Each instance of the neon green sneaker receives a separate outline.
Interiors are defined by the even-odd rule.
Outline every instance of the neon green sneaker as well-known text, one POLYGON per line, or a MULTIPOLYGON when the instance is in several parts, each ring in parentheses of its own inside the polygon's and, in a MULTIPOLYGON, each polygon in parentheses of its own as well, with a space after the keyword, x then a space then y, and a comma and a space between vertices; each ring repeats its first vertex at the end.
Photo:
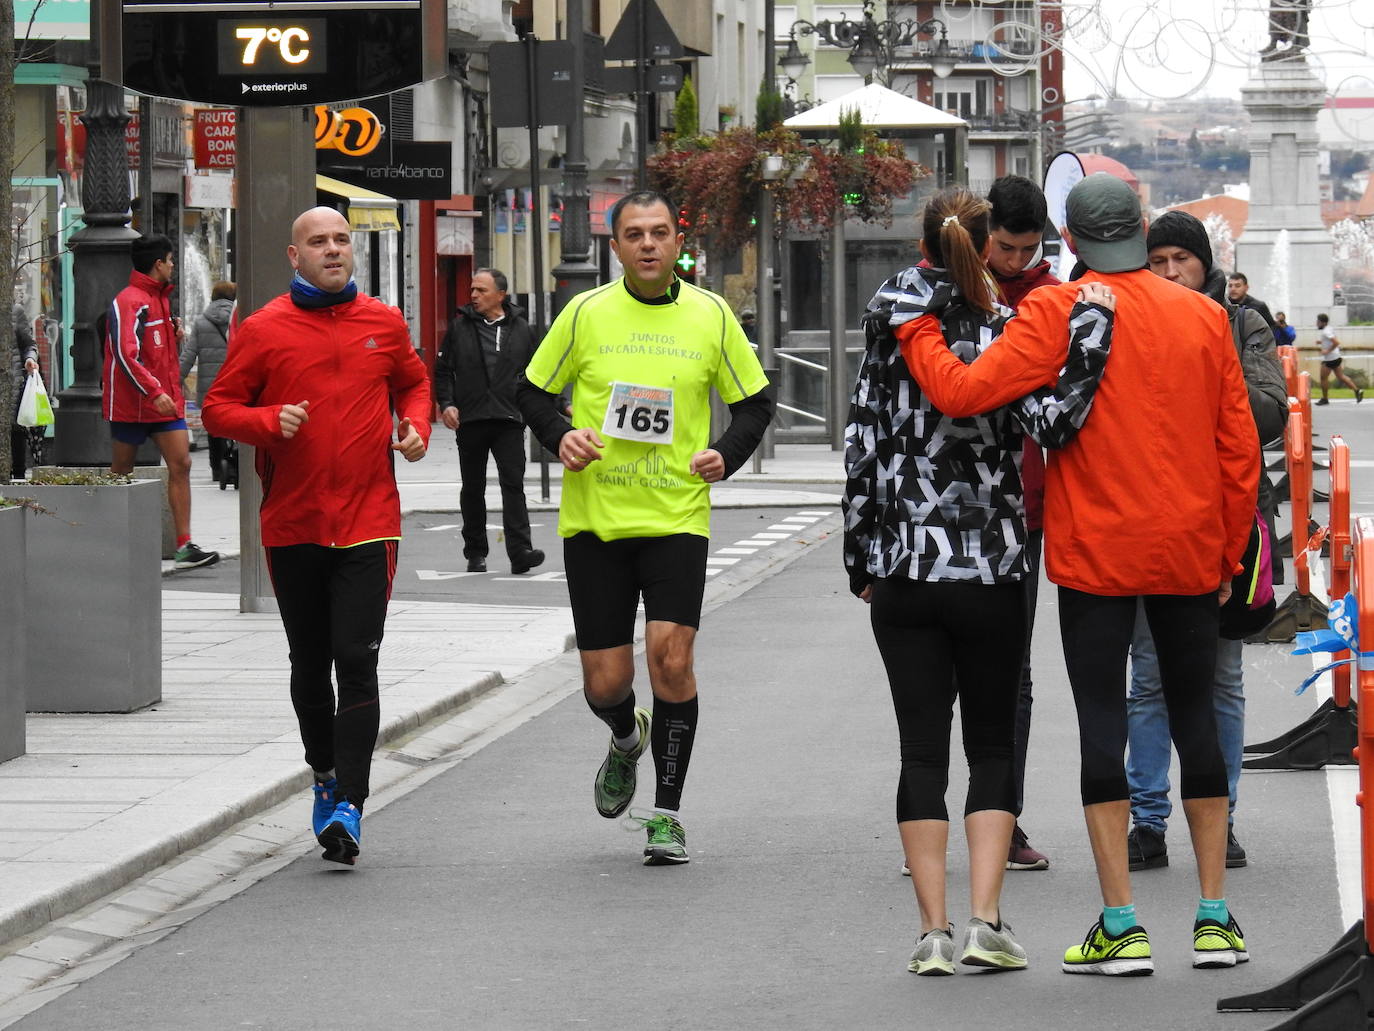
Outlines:
POLYGON ((1248 961, 1249 957, 1242 931, 1232 916, 1225 927, 1215 920, 1199 920, 1195 924, 1193 937, 1194 941, 1193 968, 1229 968, 1248 961))
POLYGON ((603 817, 611 819, 621 815, 628 807, 633 799, 637 784, 637 762, 650 743, 651 712, 639 706, 634 711, 636 725, 639 731, 639 741, 631 750, 623 751, 616 747, 613 740, 609 746, 607 755, 596 775, 594 783, 594 798, 597 810, 603 817))
POLYGON ((677 818, 661 813, 654 813, 648 817, 630 817, 647 831, 647 843, 644 850, 644 865, 675 865, 689 863, 689 858, 685 846, 685 831, 677 818))
POLYGON ((1100 917, 1090 930, 1081 945, 1071 947, 1066 951, 1062 967, 1063 972, 1074 974, 1093 974, 1113 976, 1150 976, 1154 971, 1149 940, 1146 931, 1138 925, 1130 928, 1117 937, 1106 934, 1100 917))

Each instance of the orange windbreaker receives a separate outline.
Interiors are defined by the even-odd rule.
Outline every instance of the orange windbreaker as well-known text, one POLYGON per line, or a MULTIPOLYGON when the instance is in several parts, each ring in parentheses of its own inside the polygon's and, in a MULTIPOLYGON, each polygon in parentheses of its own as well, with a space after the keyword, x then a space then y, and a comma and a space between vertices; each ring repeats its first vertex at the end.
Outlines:
POLYGON ((299 308, 284 293, 238 324, 231 335, 227 358, 204 402, 203 421, 207 432, 253 445, 263 490, 261 533, 264 546, 284 546, 308 543, 342 547, 401 536, 399 496, 393 469, 393 406, 429 443, 431 395, 427 372, 411 344, 407 325, 398 311, 362 293, 353 301, 318 309, 299 308), (290 440, 282 437, 279 419, 281 405, 309 400, 308 420, 290 440))
POLYGON ((1253 524, 1260 460, 1247 391, 1225 311, 1211 299, 1143 270, 1118 274, 1090 273, 1081 281, 1043 287, 1027 296, 997 342, 967 366, 948 350, 935 317, 927 316, 895 328, 909 367, 934 404, 949 416, 983 413, 1054 381, 1065 358, 1066 322, 1082 281, 1108 282, 1117 298, 1112 348, 1093 409, 1081 431, 1067 447, 1049 453, 1044 516, 1046 570, 1051 582, 1104 597, 1149 594, 1197 595, 1215 590, 1234 573, 1253 524))

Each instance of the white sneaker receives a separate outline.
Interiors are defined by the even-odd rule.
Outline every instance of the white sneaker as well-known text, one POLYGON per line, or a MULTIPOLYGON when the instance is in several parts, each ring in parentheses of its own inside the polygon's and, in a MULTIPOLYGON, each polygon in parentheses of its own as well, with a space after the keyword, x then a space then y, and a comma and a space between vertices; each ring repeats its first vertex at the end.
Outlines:
POLYGON ((954 944, 952 938, 953 928, 951 924, 947 929, 933 929, 920 937, 912 954, 908 967, 909 971, 923 976, 950 975, 954 974, 954 944))
POLYGON ((1025 968, 1028 962, 1026 953, 1016 940, 1010 926, 1004 919, 999 927, 995 927, 974 916, 965 927, 963 952, 960 961, 963 965, 1008 970, 1025 968))

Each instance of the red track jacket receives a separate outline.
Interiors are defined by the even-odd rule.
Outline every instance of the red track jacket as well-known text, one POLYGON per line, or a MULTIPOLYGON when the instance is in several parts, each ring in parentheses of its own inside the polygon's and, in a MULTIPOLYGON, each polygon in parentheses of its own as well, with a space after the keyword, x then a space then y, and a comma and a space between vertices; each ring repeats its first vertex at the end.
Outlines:
POLYGON ((300 308, 284 293, 238 324, 225 363, 206 398, 202 417, 207 432, 253 445, 264 497, 261 509, 262 543, 270 547, 311 543, 326 546, 345 546, 400 537, 400 507, 393 466, 393 402, 398 416, 407 417, 428 444, 432 395, 426 370, 412 347, 407 325, 396 310, 362 293, 354 301, 317 309, 300 308), (309 401, 308 419, 292 439, 284 439, 280 431, 279 412, 283 404, 309 401))
POLYGON ((184 417, 185 410, 179 366, 179 348, 168 300, 174 284, 159 282, 136 270, 130 273, 129 285, 115 296, 106 314, 102 384, 102 412, 105 419, 120 422, 160 422, 184 417), (167 394, 176 406, 176 415, 169 416, 155 410, 151 400, 160 394, 167 394))

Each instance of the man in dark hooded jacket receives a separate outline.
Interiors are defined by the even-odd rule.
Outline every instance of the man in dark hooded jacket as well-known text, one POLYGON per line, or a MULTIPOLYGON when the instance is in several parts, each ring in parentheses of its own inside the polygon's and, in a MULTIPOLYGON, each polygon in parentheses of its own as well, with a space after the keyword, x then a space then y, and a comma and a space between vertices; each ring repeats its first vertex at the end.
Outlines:
MULTIPOLYGON (((1166 212, 1149 225, 1147 244, 1150 268, 1158 275, 1205 294, 1227 309, 1258 433, 1256 447, 1282 436, 1287 417, 1287 393, 1271 330, 1256 309, 1227 302, 1227 276, 1213 264, 1212 249, 1203 224, 1189 213, 1174 210, 1166 212)), ((1127 765, 1133 827, 1128 836, 1128 860, 1132 871, 1169 865, 1165 833, 1171 809, 1169 798, 1170 736, 1157 655, 1142 609, 1137 616, 1132 651, 1132 670, 1128 708, 1129 755, 1127 765)), ((1233 821, 1243 750, 1244 709, 1242 640, 1223 637, 1218 643, 1213 696, 1218 735, 1227 769, 1229 814, 1233 821)), ((1228 827, 1226 866, 1232 868, 1246 866, 1248 854, 1228 827)), ((1271 523, 1274 504, 1267 478, 1261 470, 1257 503, 1271 523)))
POLYGON ((502 499, 502 519, 506 548, 513 574, 521 574, 542 564, 545 553, 533 548, 523 484, 525 461, 523 419, 515 400, 516 386, 535 349, 530 330, 521 310, 508 300, 506 275, 494 269, 479 269, 472 277, 470 305, 464 306, 450 323, 435 365, 435 392, 443 423, 456 432, 461 474, 460 505, 463 523, 464 554, 469 572, 485 572, 488 552, 485 493, 488 452, 495 458, 502 499))

